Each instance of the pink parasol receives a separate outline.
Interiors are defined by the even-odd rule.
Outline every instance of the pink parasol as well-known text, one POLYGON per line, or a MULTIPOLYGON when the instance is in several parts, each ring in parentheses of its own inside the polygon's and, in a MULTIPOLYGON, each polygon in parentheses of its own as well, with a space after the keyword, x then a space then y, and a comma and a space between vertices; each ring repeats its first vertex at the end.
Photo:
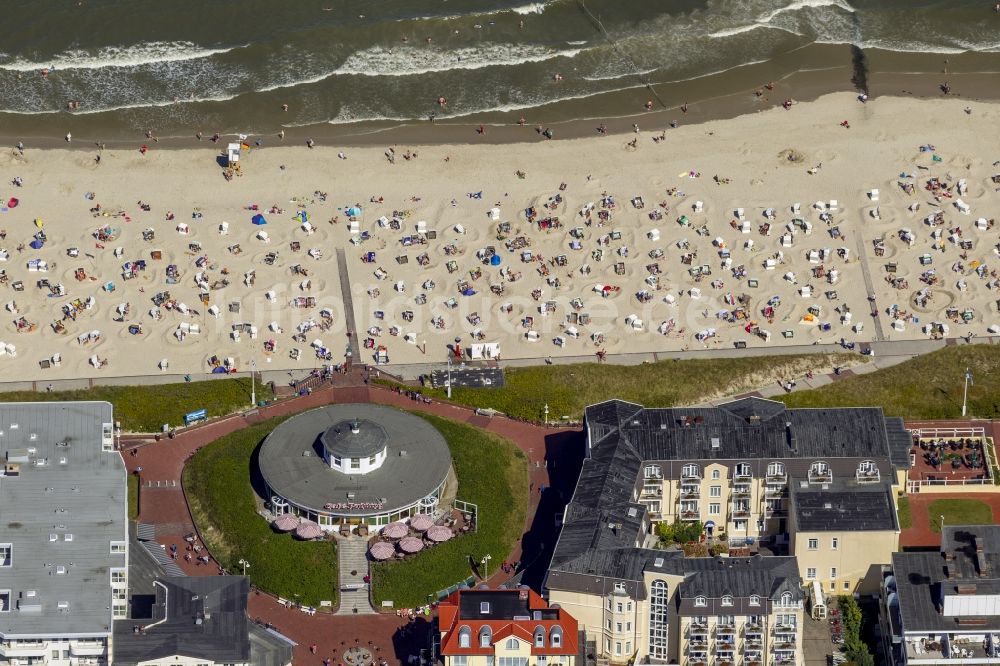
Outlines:
POLYGON ((392 539, 398 539, 404 537, 408 534, 408 528, 403 522, 395 522, 389 524, 381 530, 381 533, 384 537, 392 539))
POLYGON ((429 529, 433 524, 431 517, 427 514, 418 514, 411 519, 410 526, 415 530, 423 532, 429 529))
POLYGON ((374 560, 385 560, 391 558, 394 554, 395 549, 392 544, 384 541, 380 541, 373 544, 369 549, 369 553, 374 560))
POLYGON ((415 553, 423 549, 423 542, 419 538, 413 537, 406 537, 397 542, 401 550, 406 553, 415 553))
POLYGON ((449 540, 453 535, 452 530, 445 526, 441 525, 434 525, 427 532, 427 537, 431 540, 437 542, 441 542, 449 540))
POLYGON ((287 513, 279 516, 273 523, 273 527, 277 530, 283 532, 288 532, 294 530, 299 523, 299 518, 293 514, 287 513))
POLYGON ((309 521, 302 521, 295 529, 294 535, 301 539, 308 540, 317 538, 322 536, 322 530, 317 523, 309 521))

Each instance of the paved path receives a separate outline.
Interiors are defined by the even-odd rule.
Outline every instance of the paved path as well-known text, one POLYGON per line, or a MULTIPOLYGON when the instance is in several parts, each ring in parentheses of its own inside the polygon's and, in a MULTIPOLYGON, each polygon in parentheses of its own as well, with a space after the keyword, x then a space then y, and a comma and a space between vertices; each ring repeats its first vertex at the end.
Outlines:
POLYGON ((343 249, 336 249, 339 279, 341 288, 345 319, 345 325, 352 357, 354 363, 361 363, 361 357, 354 312, 353 297, 345 252, 343 249))
MULTIPOLYGON (((384 388, 359 386, 325 388, 245 414, 225 418, 180 433, 173 439, 150 442, 124 454, 129 474, 141 467, 140 521, 157 525, 157 541, 168 549, 175 543, 179 549, 178 566, 189 575, 218 575, 218 564, 203 565, 187 560, 183 535, 193 530, 193 523, 179 482, 185 461, 199 448, 225 435, 265 419, 335 402, 375 402, 434 414, 480 427, 511 439, 526 453, 529 469, 529 500, 524 533, 510 554, 494 553, 489 582, 493 587, 507 578, 497 565, 505 559, 510 562, 523 561, 524 581, 539 583, 554 542, 554 515, 562 510, 575 483, 582 447, 579 430, 545 428, 500 417, 489 418, 476 415, 472 410, 438 403, 426 404, 384 388)), ((429 626, 424 620, 405 621, 392 614, 308 616, 296 609, 284 607, 267 594, 253 593, 250 602, 250 616, 268 622, 298 643, 294 653, 295 664, 320 663, 326 655, 333 659, 356 640, 378 649, 377 654, 393 663, 404 663, 409 655, 424 645, 429 626), (309 649, 314 642, 317 646, 316 656, 309 649)))
POLYGON ((367 585, 363 579, 369 572, 369 565, 367 557, 367 540, 360 537, 337 538, 337 550, 338 558, 340 595, 338 615, 371 614, 375 612, 370 603, 367 585))
MULTIPOLYGON (((865 241, 863 237, 859 235, 857 243, 857 249, 863 277, 867 290, 867 294, 871 295, 876 293, 874 287, 870 269, 866 253, 865 241)), ((875 341, 885 341, 885 337, 879 313, 877 307, 873 301, 870 301, 871 305, 871 315, 875 328, 875 341)))

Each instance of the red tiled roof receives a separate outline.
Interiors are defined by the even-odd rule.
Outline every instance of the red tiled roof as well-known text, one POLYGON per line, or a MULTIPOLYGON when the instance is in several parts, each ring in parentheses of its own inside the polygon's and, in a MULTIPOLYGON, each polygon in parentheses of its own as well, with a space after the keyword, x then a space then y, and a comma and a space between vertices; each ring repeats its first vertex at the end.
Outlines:
MULTIPOLYGON (((558 619, 526 619, 515 620, 511 618, 496 619, 464 618, 460 616, 460 595, 482 595, 485 601, 487 596, 498 592, 509 594, 509 591, 481 590, 461 590, 455 592, 438 605, 439 626, 442 633, 440 653, 444 655, 492 655, 495 651, 495 645, 510 637, 515 637, 531 645, 531 655, 576 655, 578 651, 578 622, 564 610, 558 609, 558 619), (559 649, 547 644, 551 629, 557 626, 562 629, 562 640, 559 649), (546 633, 546 647, 536 648, 533 644, 534 630, 541 625, 546 633), (492 644, 487 647, 479 647, 479 630, 484 627, 489 627, 492 634, 492 644), (469 627, 471 634, 470 648, 459 647, 459 630, 465 626, 469 627)), ((549 609, 548 603, 533 591, 527 590, 529 611, 549 609)))

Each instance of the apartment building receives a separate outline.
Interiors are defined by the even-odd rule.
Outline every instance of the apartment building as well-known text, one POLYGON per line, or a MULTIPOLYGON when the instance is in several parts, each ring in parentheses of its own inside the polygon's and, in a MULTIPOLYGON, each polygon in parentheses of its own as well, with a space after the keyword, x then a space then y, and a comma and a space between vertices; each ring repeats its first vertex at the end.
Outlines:
POLYGON ((890 484, 849 479, 818 486, 801 481, 792 484, 789 523, 790 554, 797 558, 800 575, 807 584, 816 581, 826 595, 853 594, 877 594, 882 577, 881 568, 899 548, 900 529, 896 510, 895 490, 890 484))
POLYGON ((0 477, 0 665, 50 664, 57 666, 112 663, 111 642, 113 619, 127 615, 128 571, 127 493, 125 463, 115 449, 112 406, 105 402, 70 402, 62 403, 0 403, 0 447, 5 459, 0 477))
MULTIPOLYGON (((797 524, 822 533, 813 516, 849 510, 841 491, 870 493, 889 500, 892 526, 896 524, 893 489, 905 479, 911 440, 900 419, 886 418, 879 409, 789 410, 781 403, 750 397, 711 408, 650 409, 621 401, 608 401, 586 409, 586 457, 561 532, 545 584, 551 602, 560 604, 576 617, 596 653, 614 664, 634 658, 659 663, 707 658, 714 664, 802 664, 799 632, 805 573, 826 566, 825 576, 838 566, 835 580, 840 590, 845 576, 860 581, 872 563, 849 560, 834 565, 818 559, 803 569, 793 537, 797 524), (722 539, 736 556, 755 550, 765 539, 772 547, 796 552, 790 557, 682 558, 678 553, 654 549, 657 522, 701 521, 708 535, 722 539), (696 605, 698 594, 687 595, 697 580, 725 580, 725 587, 703 595, 706 606, 696 605), (761 653, 746 645, 747 624, 770 631, 760 637, 761 653), (709 631, 708 652, 690 652, 700 642, 686 642, 692 631, 709 631), (719 617, 723 618, 724 637, 739 637, 734 650, 720 649, 714 636, 719 635, 719 617), (718 613, 694 612, 713 604, 718 613), (801 499, 801 511, 793 515, 795 499, 801 499), (816 507, 814 493, 824 499, 816 507)), ((852 530, 842 523, 843 539, 852 542, 878 532, 899 532, 876 520, 852 530)), ((887 550, 864 550, 877 564, 890 561, 887 550)))
POLYGON ((967 665, 1000 663, 1000 525, 977 526, 947 526, 942 530, 940 551, 936 552, 910 552, 894 554, 891 567, 886 567, 881 594, 881 632, 886 653, 894 665, 967 665))
POLYGON ((511 590, 458 590, 439 604, 438 621, 440 633, 440 653, 446 666, 549 666, 554 665, 575 666, 580 648, 577 622, 566 610, 556 605, 551 606, 536 593, 526 588, 511 590))

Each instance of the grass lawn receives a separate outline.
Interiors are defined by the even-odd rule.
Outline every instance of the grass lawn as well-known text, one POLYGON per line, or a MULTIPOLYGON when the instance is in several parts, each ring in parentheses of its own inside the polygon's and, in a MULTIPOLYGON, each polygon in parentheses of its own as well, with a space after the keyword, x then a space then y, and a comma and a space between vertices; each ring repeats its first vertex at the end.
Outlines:
POLYGON ((940 534, 941 524, 941 518, 943 517, 946 525, 981 525, 994 523, 991 507, 982 501, 971 499, 942 499, 933 501, 929 506, 928 510, 931 532, 940 534))
POLYGON ((338 574, 335 546, 328 542, 304 542, 293 539, 291 535, 275 533, 265 520, 256 513, 256 506, 250 478, 251 458, 260 441, 284 419, 272 419, 223 437, 198 451, 184 469, 183 483, 194 518, 202 537, 212 553, 225 568, 231 571, 240 571, 239 559, 246 559, 250 564, 247 574, 253 583, 262 589, 288 599, 296 599, 315 607, 322 599, 336 602, 338 574))
POLYGON ((138 475, 130 473, 127 477, 127 492, 128 514, 129 520, 137 520, 139 511, 139 487, 140 479, 138 475))
POLYGON ((899 524, 901 529, 908 529, 912 527, 912 516, 909 503, 909 499, 906 495, 902 495, 898 498, 897 507, 897 512, 899 524))
MULTIPOLYGON (((576 421, 581 420, 585 406, 616 397, 649 406, 669 406, 699 403, 722 396, 751 391, 783 379, 801 378, 807 370, 817 371, 837 365, 844 366, 864 361, 859 355, 812 354, 806 355, 683 360, 670 360, 631 366, 592 363, 506 368, 505 387, 496 389, 458 388, 453 390, 453 401, 476 408, 492 408, 516 418, 541 422, 545 404, 549 406, 549 418, 554 421, 564 418, 576 421)), ((426 389, 425 393, 442 398, 446 395, 444 389, 426 389)))
POLYGON ((470 556, 477 561, 488 553, 492 556, 491 572, 507 557, 523 530, 528 497, 527 461, 523 452, 508 440, 476 428, 441 418, 420 414, 439 430, 448 442, 458 480, 458 499, 478 504, 479 530, 436 546, 406 561, 377 563, 372 566, 373 602, 378 608, 383 600, 392 600, 396 607, 410 607, 427 602, 429 595, 461 581, 472 574, 469 563, 470 556))
MULTIPOLYGON (((61 401, 107 401, 113 403, 115 419, 121 422, 123 430, 127 432, 158 432, 164 422, 176 426, 182 425, 184 414, 205 408, 209 417, 222 416, 250 406, 251 386, 248 376, 221 380, 209 380, 156 385, 126 386, 98 386, 88 389, 46 392, 25 391, 0 393, 0 402, 61 401)), ((269 399, 273 397, 266 385, 257 380, 257 400, 269 399)))
POLYGON ((886 414, 913 419, 937 419, 960 418, 961 412, 965 368, 971 368, 975 384, 969 387, 968 412, 972 417, 989 418, 1000 418, 1000 346, 988 345, 960 345, 939 350, 873 373, 844 379, 818 389, 794 392, 777 398, 793 407, 829 407, 881 405, 886 414))

